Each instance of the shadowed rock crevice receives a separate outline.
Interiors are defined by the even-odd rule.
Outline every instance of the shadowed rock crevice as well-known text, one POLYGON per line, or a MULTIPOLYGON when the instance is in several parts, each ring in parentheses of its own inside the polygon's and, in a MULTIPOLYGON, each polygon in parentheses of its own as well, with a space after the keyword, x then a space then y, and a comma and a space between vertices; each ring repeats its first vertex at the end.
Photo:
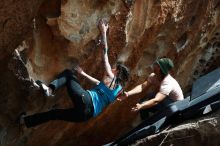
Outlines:
POLYGON ((182 50, 187 44, 188 37, 186 31, 177 41, 176 45, 177 49, 178 52, 182 50))

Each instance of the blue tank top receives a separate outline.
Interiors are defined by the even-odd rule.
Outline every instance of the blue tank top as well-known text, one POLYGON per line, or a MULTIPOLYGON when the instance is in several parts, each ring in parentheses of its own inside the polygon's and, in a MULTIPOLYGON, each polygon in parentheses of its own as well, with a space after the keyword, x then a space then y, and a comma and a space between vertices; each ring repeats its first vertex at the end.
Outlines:
POLYGON ((107 87, 106 86, 103 82, 100 82, 98 85, 93 88, 94 89, 88 90, 88 91, 91 96, 93 104, 94 109, 94 113, 93 115, 94 117, 101 113, 105 107, 114 101, 115 101, 116 98, 119 92, 121 91, 122 87, 123 86, 118 85, 112 90, 107 87))

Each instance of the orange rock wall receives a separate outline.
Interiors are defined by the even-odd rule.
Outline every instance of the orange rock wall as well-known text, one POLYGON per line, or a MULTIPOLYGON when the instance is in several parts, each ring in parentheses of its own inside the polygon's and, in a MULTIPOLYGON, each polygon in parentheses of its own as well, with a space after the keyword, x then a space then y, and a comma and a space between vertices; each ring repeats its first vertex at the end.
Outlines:
MULTIPOLYGON (((101 80, 103 72, 102 51, 97 45, 99 37, 99 32, 97 28, 97 21, 101 18, 106 18, 109 22, 108 40, 109 48, 109 58, 112 65, 119 61, 124 62, 131 70, 131 79, 126 88, 128 90, 145 80, 150 71, 149 66, 156 58, 163 56, 167 56, 173 59, 175 66, 173 74, 177 79, 185 92, 190 91, 190 87, 193 81, 201 75, 210 71, 220 66, 220 59, 219 55, 220 45, 220 0, 214 0, 124 0, 120 1, 108 0, 46 0, 44 1, 20 1, 16 3, 9 1, 0 2, 2 7, 0 17, 0 24, 4 31, 0 32, 0 44, 1 74, 0 92, 2 96, 0 101, 1 117, 0 116, 1 133, 8 131, 4 138, 5 145, 9 144, 21 143, 28 146, 51 145, 49 146, 68 145, 100 145, 111 141, 130 129, 137 114, 129 112, 131 108, 144 94, 129 99, 121 103, 117 101, 108 107, 100 116, 85 123, 70 123, 59 121, 55 121, 47 123, 32 129, 25 129, 24 133, 19 134, 16 125, 8 123, 15 121, 16 117, 21 111, 25 111, 29 114, 47 110, 57 102, 59 107, 66 108, 72 106, 64 88, 60 90, 56 93, 55 99, 47 99, 38 91, 27 90, 27 87, 30 83, 30 78, 44 80, 47 84, 62 70, 76 64, 80 64, 87 73, 101 80), (19 51, 25 61, 23 64, 13 57, 14 48, 19 51), (10 19, 11 15, 17 21, 10 19)), ((82 84, 86 89, 92 87, 86 80, 81 78, 82 84)))

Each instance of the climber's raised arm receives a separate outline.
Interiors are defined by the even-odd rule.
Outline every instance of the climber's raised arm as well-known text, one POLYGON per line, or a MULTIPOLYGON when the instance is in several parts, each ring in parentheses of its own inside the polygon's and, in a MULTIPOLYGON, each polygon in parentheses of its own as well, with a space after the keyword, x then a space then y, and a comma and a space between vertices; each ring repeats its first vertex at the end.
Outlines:
POLYGON ((102 20, 99 22, 99 28, 101 32, 102 38, 102 43, 101 41, 103 48, 104 62, 106 71, 110 78, 114 78, 114 73, 113 73, 109 62, 108 55, 108 50, 107 39, 107 35, 106 35, 108 28, 108 24, 102 20))

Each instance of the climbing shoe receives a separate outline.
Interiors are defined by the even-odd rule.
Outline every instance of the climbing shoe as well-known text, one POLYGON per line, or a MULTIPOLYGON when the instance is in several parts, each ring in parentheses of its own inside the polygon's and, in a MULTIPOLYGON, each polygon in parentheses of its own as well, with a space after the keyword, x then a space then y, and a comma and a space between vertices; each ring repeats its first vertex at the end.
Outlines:
POLYGON ((55 96, 52 94, 52 90, 46 85, 42 82, 42 81, 38 80, 36 82, 40 87, 43 91, 45 96, 50 97, 51 96, 55 96))

